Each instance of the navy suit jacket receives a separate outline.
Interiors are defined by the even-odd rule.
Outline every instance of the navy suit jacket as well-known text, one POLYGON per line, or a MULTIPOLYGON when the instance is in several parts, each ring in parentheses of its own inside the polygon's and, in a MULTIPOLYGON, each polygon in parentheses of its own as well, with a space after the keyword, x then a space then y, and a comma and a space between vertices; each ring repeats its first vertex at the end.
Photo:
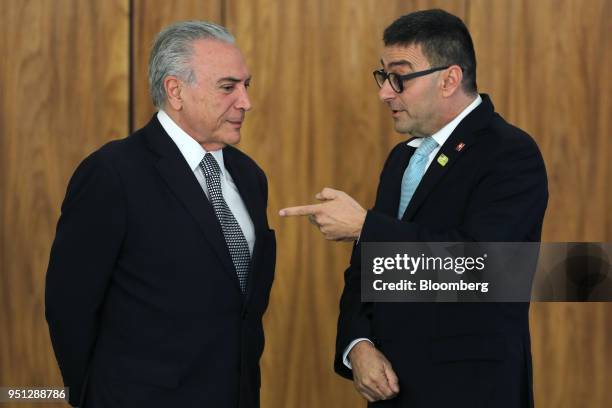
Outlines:
POLYGON ((246 296, 242 293, 218 220, 200 185, 178 149, 154 116, 147 125, 125 139, 109 143, 85 159, 77 169, 69 184, 51 253, 46 286, 46 313, 53 345, 66 387, 70 387, 70 404, 86 407, 213 407, 259 407, 260 370, 259 361, 264 345, 262 316, 267 308, 275 267, 275 237, 267 222, 267 182, 263 171, 247 156, 231 146, 224 148, 224 161, 245 203, 254 225, 256 238, 246 296))
MULTIPOLYGON (((363 337, 373 340, 378 349, 389 359, 400 380, 400 393, 396 398, 370 405, 378 406, 418 408, 423 407, 528 407, 533 405, 530 344, 527 303, 360 303, 360 243, 354 249, 349 268, 345 271, 345 288, 341 299, 336 348, 335 369, 342 376, 352 379, 352 372, 342 363, 342 354, 352 340, 363 337)), ((392 150, 383 168, 374 207, 367 214, 359 242, 510 242, 539 241, 548 197, 545 166, 538 147, 529 135, 508 123, 496 113, 488 95, 482 95, 483 102, 463 119, 438 152, 448 157, 448 163, 443 166, 434 159, 422 179, 401 220, 397 219, 402 176, 415 149, 402 142, 392 150), (464 148, 456 149, 461 142, 464 148)))

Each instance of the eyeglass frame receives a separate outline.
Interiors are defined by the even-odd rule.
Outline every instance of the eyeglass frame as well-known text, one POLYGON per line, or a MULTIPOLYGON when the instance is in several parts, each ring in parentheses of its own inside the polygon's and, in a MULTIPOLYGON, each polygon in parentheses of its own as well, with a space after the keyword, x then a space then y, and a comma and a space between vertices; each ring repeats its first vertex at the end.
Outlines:
POLYGON ((373 75, 375 79, 376 84, 381 88, 391 75, 396 76, 399 80, 399 90, 395 89, 391 81, 389 83, 394 92, 398 93, 402 93, 404 89, 404 81, 427 75, 429 74, 449 68, 451 65, 446 66, 442 66, 431 68, 426 70, 409 73, 410 74, 401 75, 393 72, 389 73, 382 69, 383 68, 373 71, 373 75), (378 83, 377 76, 378 72, 384 75, 384 81, 380 84, 378 83))

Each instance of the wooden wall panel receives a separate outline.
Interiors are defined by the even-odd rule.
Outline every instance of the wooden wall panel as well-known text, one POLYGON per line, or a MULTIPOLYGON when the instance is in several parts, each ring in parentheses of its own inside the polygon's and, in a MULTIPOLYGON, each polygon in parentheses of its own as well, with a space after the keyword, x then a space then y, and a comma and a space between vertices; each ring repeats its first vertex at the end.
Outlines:
POLYGON ((151 46, 155 36, 162 28, 176 21, 189 20, 206 20, 222 24, 222 10, 223 0, 212 0, 208 1, 196 0, 175 0, 171 1, 159 0, 132 0, 132 23, 131 27, 132 33, 132 60, 131 71, 132 75, 131 88, 132 93, 131 112, 131 131, 141 128, 148 122, 155 111, 148 89, 148 63, 151 46))
POLYGON ((481 90, 493 93, 495 107, 510 121, 529 132, 540 145, 548 169, 550 198, 544 229, 544 240, 565 241, 577 240, 596 241, 612 237, 612 196, 608 187, 612 166, 608 157, 612 151, 612 142, 610 138, 612 102, 612 78, 607 75, 612 58, 609 36, 612 29, 612 2, 605 0, 545 0, 537 2, 507 0, 503 1, 471 0, 469 22, 472 30, 479 60, 478 82, 481 90))
MULTIPOLYGON (((609 36, 612 28, 612 2, 604 0, 545 0, 536 2, 508 0, 502 1, 470 0, 467 21, 474 38, 479 66, 478 82, 481 92, 491 93, 497 109, 506 119, 529 132, 539 144, 547 166, 550 198, 543 233, 543 241, 612 241, 612 190, 608 187, 612 176, 612 166, 608 157, 612 154, 611 130, 612 78, 607 74, 612 58, 609 36)), ((553 303, 532 304, 531 319, 536 407, 612 407, 612 394, 609 389, 612 372, 612 303, 589 304, 553 303)))
MULTIPOLYGON (((0 96, 0 375, 0 385, 61 385, 61 380, 52 350, 44 316, 44 282, 50 247, 68 179, 78 163, 89 153, 106 141, 126 135, 128 126, 128 0, 85 2, 78 0, 36 0, 34 1, 2 1, 0 48, 0 81, 2 88, 0 96)), ((28 404, 16 405, 25 408, 28 404)))
POLYGON ((335 375, 332 369, 339 298, 342 288, 343 271, 347 267, 351 244, 327 242, 305 219, 280 219, 276 214, 281 207, 316 201, 313 196, 325 186, 345 190, 366 206, 372 206, 380 170, 391 148, 403 138, 393 131, 391 115, 377 97, 377 87, 371 74, 379 65, 383 29, 398 16, 421 7, 443 6, 463 16, 464 2, 401 1, 381 2, 340 0, 336 1, 286 2, 263 0, 229 0, 226 24, 235 35, 253 74, 251 94, 254 109, 247 115, 240 147, 255 158, 268 174, 270 187, 270 222, 276 230, 278 242, 277 271, 269 309, 265 317, 266 347, 262 361, 262 407, 352 407, 365 405, 350 383, 335 375))
POLYGON ((534 377, 534 390, 537 407, 548 408, 569 408, 582 407, 605 408, 612 406, 612 394, 610 390, 610 380, 612 373, 612 303, 532 303, 530 315, 534 377))

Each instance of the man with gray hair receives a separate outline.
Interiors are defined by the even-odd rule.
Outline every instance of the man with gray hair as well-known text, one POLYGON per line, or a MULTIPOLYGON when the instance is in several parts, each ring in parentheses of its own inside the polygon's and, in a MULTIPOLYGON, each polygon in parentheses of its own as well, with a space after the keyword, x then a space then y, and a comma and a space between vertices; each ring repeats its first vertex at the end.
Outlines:
POLYGON ((267 181, 264 173, 253 160, 232 146, 240 141, 240 128, 251 105, 247 92, 251 77, 242 55, 225 28, 208 22, 190 21, 170 25, 157 36, 151 52, 149 68, 150 92, 158 111, 144 128, 121 140, 110 142, 86 158, 79 166, 69 183, 50 256, 46 289, 46 315, 55 352, 69 395, 70 405, 88 408, 105 407, 259 407, 260 361, 264 343, 262 317, 267 307, 275 266, 275 237, 267 222, 267 181))

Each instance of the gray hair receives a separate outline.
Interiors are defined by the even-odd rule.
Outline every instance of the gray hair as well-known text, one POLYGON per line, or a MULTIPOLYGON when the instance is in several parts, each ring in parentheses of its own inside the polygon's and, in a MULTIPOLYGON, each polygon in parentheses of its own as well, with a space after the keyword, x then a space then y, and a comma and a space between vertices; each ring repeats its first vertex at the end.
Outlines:
POLYGON ((155 38, 151 51, 149 63, 149 89, 154 105, 159 109, 163 108, 167 99, 164 83, 164 79, 170 75, 176 76, 182 80, 191 84, 195 82, 195 75, 192 68, 189 64, 193 53, 193 41, 203 39, 214 39, 229 43, 235 43, 234 37, 222 26, 207 21, 184 21, 175 23, 163 29, 155 38))

